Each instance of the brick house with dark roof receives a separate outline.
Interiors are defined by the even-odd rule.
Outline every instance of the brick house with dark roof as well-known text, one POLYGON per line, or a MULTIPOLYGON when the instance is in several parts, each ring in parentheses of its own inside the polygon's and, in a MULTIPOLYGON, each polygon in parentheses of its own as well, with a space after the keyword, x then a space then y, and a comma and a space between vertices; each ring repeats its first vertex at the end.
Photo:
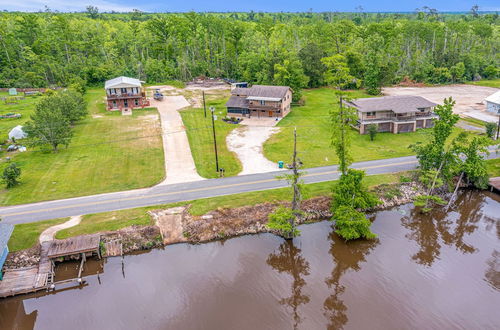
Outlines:
POLYGON ((290 87, 286 86, 277 86, 253 85, 252 87, 246 88, 237 87, 232 90, 230 99, 226 102, 227 112, 227 116, 256 117, 272 117, 281 118, 287 115, 291 109, 292 91, 290 87))
POLYGON ((433 126, 433 120, 437 116, 433 113, 433 109, 437 104, 419 96, 385 96, 374 98, 362 98, 353 100, 349 102, 345 102, 346 106, 354 107, 358 113, 358 121, 357 126, 359 129, 360 134, 367 134, 367 125, 376 124, 379 132, 390 132, 395 133, 412 132, 419 128, 429 128, 433 126))

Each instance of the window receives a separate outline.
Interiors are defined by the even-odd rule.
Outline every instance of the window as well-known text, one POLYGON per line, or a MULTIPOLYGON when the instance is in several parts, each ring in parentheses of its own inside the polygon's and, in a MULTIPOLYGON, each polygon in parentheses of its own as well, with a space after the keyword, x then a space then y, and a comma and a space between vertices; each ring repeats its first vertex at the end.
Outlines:
POLYGON ((121 88, 121 92, 122 94, 126 94, 127 93, 127 89, 125 88, 121 88))
POLYGON ((117 106, 116 100, 113 100, 112 105, 113 108, 116 108, 117 106))
POLYGON ((376 116, 376 112, 367 112, 366 115, 367 117, 376 116))
POLYGON ((134 102, 135 106, 139 106, 139 100, 138 99, 134 99, 134 102))
POLYGON ((265 101, 264 100, 260 100, 260 105, 265 105, 265 101))

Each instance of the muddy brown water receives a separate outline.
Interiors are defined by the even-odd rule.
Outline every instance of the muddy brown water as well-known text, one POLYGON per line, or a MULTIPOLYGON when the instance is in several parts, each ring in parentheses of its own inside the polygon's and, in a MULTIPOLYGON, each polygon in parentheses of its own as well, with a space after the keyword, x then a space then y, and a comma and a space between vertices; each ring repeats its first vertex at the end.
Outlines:
MULTIPOLYGON (((81 286, 68 285, 54 293, 33 294, 0 300, 0 329, 293 329, 500 329, 500 195, 467 191, 459 195, 458 206, 447 214, 438 211, 431 216, 419 215, 410 204, 373 214, 373 231, 379 235, 377 240, 345 243, 333 233, 328 221, 301 226, 302 235, 290 243, 270 234, 247 236, 199 245, 180 244, 124 257, 124 262, 118 257, 87 263, 85 284, 81 286)), ((66 263, 58 269, 56 279, 70 278, 76 274, 77 263, 66 263)))

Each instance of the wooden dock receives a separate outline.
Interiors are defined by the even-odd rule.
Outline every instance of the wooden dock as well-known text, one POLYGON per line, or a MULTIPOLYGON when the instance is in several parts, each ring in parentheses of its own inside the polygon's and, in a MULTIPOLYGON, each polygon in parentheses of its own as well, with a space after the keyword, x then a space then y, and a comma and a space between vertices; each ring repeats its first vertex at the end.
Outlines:
POLYGON ((491 186, 491 191, 495 190, 499 192, 500 192, 500 177, 492 177, 494 178, 490 178, 488 184, 489 182, 490 188, 491 186))
POLYGON ((38 266, 6 271, 3 279, 0 283, 0 298, 39 291, 49 289, 54 283, 54 265, 57 260, 61 261, 68 257, 73 257, 77 256, 81 258, 81 263, 77 279, 72 280, 81 280, 81 275, 84 263, 87 255, 97 254, 100 258, 100 235, 86 235, 62 240, 56 240, 42 243, 40 253, 40 260, 38 266))
POLYGON ((109 241, 104 244, 106 252, 106 256, 110 257, 113 256, 122 256, 123 254, 123 248, 121 239, 114 239, 116 240, 109 241))
POLYGON ((46 242, 41 245, 40 260, 38 266, 34 266, 20 269, 5 271, 4 278, 0 283, 0 297, 5 297, 44 290, 53 282, 54 277, 52 264, 48 257, 48 253, 50 242, 46 242))

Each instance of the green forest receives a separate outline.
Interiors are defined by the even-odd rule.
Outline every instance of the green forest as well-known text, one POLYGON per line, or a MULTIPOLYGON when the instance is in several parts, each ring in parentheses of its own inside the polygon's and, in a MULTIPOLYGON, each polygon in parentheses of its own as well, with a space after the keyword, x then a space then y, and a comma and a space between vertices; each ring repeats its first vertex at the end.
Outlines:
POLYGON ((0 14, 0 87, 30 87, 67 86, 76 80, 91 85, 100 85, 104 80, 120 75, 136 77, 150 83, 178 80, 186 81, 198 76, 216 77, 247 81, 252 83, 288 85, 296 89, 334 84, 347 88, 365 88, 375 95, 381 86, 397 83, 407 78, 417 82, 437 84, 499 77, 500 41, 499 17, 497 13, 482 14, 475 11, 459 14, 441 14, 429 8, 406 14, 340 13, 254 13, 177 13, 149 14, 136 11, 129 13, 101 13, 94 7, 83 13, 61 13, 48 11, 36 13, 4 12, 0 14))

